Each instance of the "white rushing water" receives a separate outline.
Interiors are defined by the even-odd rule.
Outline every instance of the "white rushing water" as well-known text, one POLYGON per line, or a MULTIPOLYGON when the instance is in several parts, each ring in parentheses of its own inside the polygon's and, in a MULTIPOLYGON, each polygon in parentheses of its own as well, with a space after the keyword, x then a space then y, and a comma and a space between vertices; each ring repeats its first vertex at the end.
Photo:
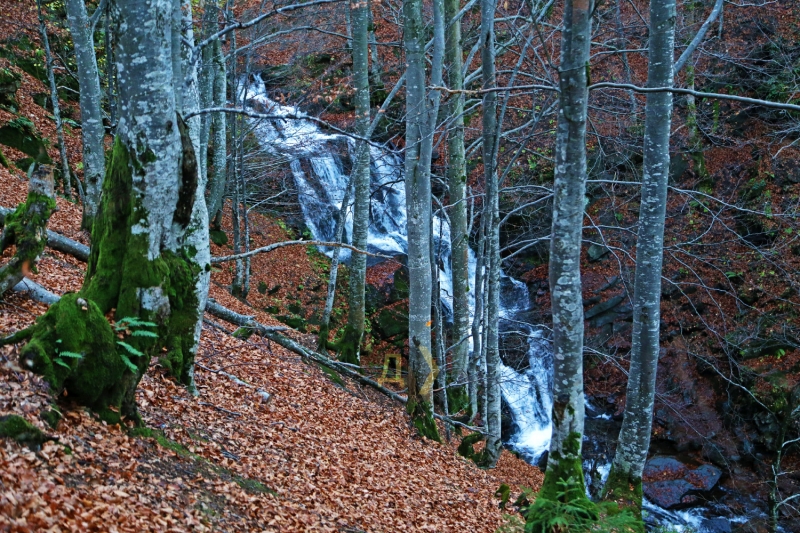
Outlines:
MULTIPOLYGON (((284 119, 261 121, 256 124, 257 136, 263 149, 286 161, 291 169, 297 190, 305 222, 315 239, 330 241, 334 239, 336 217, 341 207, 349 177, 346 169, 354 158, 355 141, 348 136, 323 133, 311 120, 284 119)), ((501 281, 501 333, 506 336, 517 335, 524 339, 528 347, 529 368, 519 371, 503 364, 500 369, 502 393, 514 417, 516 431, 508 443, 532 463, 548 448, 551 434, 550 413, 552 405, 552 363, 548 343, 537 329, 515 318, 529 307, 529 296, 526 284, 503 274, 501 281)), ((371 146, 371 191, 368 251, 389 255, 405 254, 407 250, 405 198, 402 160, 394 154, 371 146)), ((434 243, 440 262, 440 284, 442 299, 448 313, 452 307, 452 281, 450 267, 449 225, 443 217, 435 216, 433 222, 434 243)), ((279 116, 305 116, 294 107, 281 105, 268 98, 263 82, 256 77, 248 93, 248 105, 256 111, 279 116)), ((352 212, 347 217, 344 240, 348 242, 352 231, 352 212)), ((470 275, 473 280, 476 266, 474 254, 470 251, 470 275)), ((343 250, 340 257, 346 261, 350 251, 343 250)), ((322 250, 330 256, 333 250, 322 250)))
MULTIPOLYGON (((265 151, 284 161, 292 172, 305 222, 315 239, 334 241, 336 219, 341 208, 349 176, 347 170, 354 158, 355 144, 353 139, 344 135, 323 133, 314 121, 293 118, 253 122, 258 140, 265 151)), ((528 367, 521 371, 500 363, 501 392, 513 416, 515 430, 508 440, 508 444, 528 461, 534 464, 548 448, 551 434, 552 384, 552 356, 550 344, 541 331, 519 317, 529 306, 529 295, 525 283, 501 274, 501 334, 506 340, 515 337, 527 345, 528 367)), ((368 251, 389 255, 407 253, 405 195, 403 180, 403 161, 393 153, 371 146, 371 191, 368 251)), ((434 243, 440 262, 440 283, 442 300, 449 313, 452 305, 449 226, 444 218, 435 215, 433 222, 434 243)), ((676 531, 704 532, 702 510, 666 511, 645 500, 644 507, 659 524, 671 527, 676 531)), ((303 117, 303 113, 294 107, 281 105, 268 98, 263 82, 258 77, 249 85, 247 104, 256 111, 279 116, 303 117)), ((605 462, 593 466, 598 475, 595 481, 604 481, 610 465, 605 462)), ((601 420, 610 417, 587 403, 587 417, 601 420)), ((347 218, 344 240, 349 243, 352 228, 352 211, 347 218)), ((470 277, 474 280, 476 264, 474 254, 470 250, 470 277)), ((349 257, 349 250, 343 249, 340 256, 345 262, 349 257)), ((332 256, 332 250, 326 248, 325 253, 332 256)), ((587 478, 587 485, 593 481, 587 478)))

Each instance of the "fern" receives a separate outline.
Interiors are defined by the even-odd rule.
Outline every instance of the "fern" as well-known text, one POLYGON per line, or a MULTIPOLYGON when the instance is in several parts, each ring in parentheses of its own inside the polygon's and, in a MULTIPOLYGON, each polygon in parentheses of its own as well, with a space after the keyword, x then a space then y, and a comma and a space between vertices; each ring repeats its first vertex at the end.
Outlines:
POLYGON ((71 367, 64 361, 58 358, 57 358, 53 360, 55 363, 60 365, 71 370, 71 367))
POLYGON ((124 353, 119 353, 119 356, 122 361, 134 374, 138 372, 138 367, 134 364, 131 361, 124 353))
POLYGON ((134 328, 143 327, 157 327, 157 324, 152 322, 142 320, 137 317, 125 317, 116 322, 115 328, 118 332, 126 329, 130 327, 134 328))
POLYGON ((150 331, 142 330, 136 330, 131 333, 131 335, 137 337, 141 337, 158 338, 158 334, 155 333, 150 331))
POLYGON ((64 357, 77 359, 81 359, 83 358, 83 354, 69 351, 62 351, 57 355, 60 357, 64 357))
POLYGON ((121 341, 117 341, 117 344, 121 346, 130 354, 138 357, 143 355, 145 354, 133 346, 125 342, 121 341))

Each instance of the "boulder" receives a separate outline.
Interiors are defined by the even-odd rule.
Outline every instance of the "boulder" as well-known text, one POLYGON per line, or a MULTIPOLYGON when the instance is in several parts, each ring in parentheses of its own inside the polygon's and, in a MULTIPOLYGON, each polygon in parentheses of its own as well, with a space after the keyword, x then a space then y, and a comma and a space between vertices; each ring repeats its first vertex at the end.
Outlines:
POLYGON ((692 468, 673 457, 656 457, 648 461, 643 472, 643 489, 645 496, 658 506, 668 509, 687 507, 700 503, 699 495, 710 491, 716 487, 722 474, 721 470, 714 466, 706 464, 702 465, 697 468, 692 468))

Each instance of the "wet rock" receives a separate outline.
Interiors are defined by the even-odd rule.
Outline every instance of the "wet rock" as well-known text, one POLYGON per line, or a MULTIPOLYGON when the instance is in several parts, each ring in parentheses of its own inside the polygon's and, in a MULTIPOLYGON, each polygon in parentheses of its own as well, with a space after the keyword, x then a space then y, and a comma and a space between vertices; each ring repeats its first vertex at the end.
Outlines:
POLYGON ((666 509, 670 509, 693 506, 701 502, 699 495, 712 490, 717 485, 722 474, 721 470, 711 465, 702 465, 694 470, 673 457, 655 457, 647 462, 643 474, 643 488, 645 496, 654 503, 666 509))
POLYGON ((732 529, 730 520, 725 518, 717 517, 715 518, 707 519, 703 521, 701 525, 704 531, 711 533, 731 533, 732 529))
POLYGON ((621 304, 625 298, 624 294, 613 297, 606 301, 594 306, 585 312, 585 319, 588 320, 614 308, 621 304))
POLYGON ((698 498, 690 493, 694 488, 688 481, 680 480, 660 481, 644 484, 644 493, 647 498, 657 505, 666 509, 673 509, 698 503, 698 498))

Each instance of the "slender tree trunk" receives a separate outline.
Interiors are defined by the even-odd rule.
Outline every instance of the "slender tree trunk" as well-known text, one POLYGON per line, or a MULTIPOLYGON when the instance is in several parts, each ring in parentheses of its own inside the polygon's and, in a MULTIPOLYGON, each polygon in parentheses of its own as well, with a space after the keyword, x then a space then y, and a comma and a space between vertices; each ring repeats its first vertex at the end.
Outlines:
POLYGON ((63 130, 63 125, 60 113, 60 107, 55 76, 53 70, 53 61, 41 0, 37 0, 37 8, 38 14, 40 35, 45 53, 47 75, 49 80, 51 100, 55 120, 60 153, 64 195, 68 198, 72 198, 71 183, 71 174, 67 156, 63 130))
POLYGON ((90 231, 99 203, 103 177, 105 173, 105 152, 104 145, 105 129, 103 125, 101 108, 102 100, 99 72, 95 55, 94 44, 90 22, 83 0, 66 0, 67 17, 75 50, 78 80, 80 89, 81 131, 83 150, 83 164, 85 195, 83 209, 82 228, 90 231))
MULTIPOLYGON (((672 93, 648 93, 645 113, 644 166, 636 257, 636 267, 634 287, 632 349, 624 418, 613 463, 605 490, 605 498, 641 509, 642 499, 641 477, 649 448, 651 433, 658 357, 659 351, 661 278, 663 258, 663 241, 670 160, 669 148, 672 106, 672 93)), ((673 63, 676 7, 674 0, 650 3, 650 15, 648 87, 671 87, 673 83, 673 63)))
POLYGON ((126 417, 137 419, 134 390, 154 355, 183 382, 189 386, 202 303, 197 292, 201 268, 194 256, 204 252, 195 248, 198 241, 192 234, 197 188, 197 168, 190 134, 176 107, 176 87, 173 72, 171 18, 174 6, 170 0, 117 0, 113 5, 118 38, 116 52, 121 108, 113 155, 104 181, 102 198, 92 230, 92 246, 83 287, 80 292, 63 296, 29 331, 30 342, 19 352, 22 365, 43 375, 57 395, 68 388, 70 400, 95 409, 103 419, 116 424, 126 417), (113 309, 116 328, 105 318, 113 309), (130 331, 150 331, 150 335, 128 335, 130 331))
MULTIPOLYGON (((404 41, 406 57, 406 124, 405 179, 408 238, 409 298, 409 358, 410 362, 408 411, 420 434, 436 440, 440 438, 433 417, 433 386, 436 376, 436 370, 431 349, 431 297, 432 287, 430 257, 431 194, 430 169, 432 150, 431 105, 438 102, 429 100, 426 94, 425 59, 424 55, 425 37, 421 0, 407 0, 403 3, 404 41)), ((443 18, 441 0, 434 0, 434 15, 443 18)), ((444 41, 442 22, 441 49, 438 64, 440 77, 444 41)), ((432 71, 435 75, 437 64, 435 57, 432 71)))
POLYGON ((110 130, 113 136, 116 130, 117 118, 117 112, 115 64, 113 58, 113 43, 111 17, 110 15, 111 7, 107 4, 104 18, 105 30, 104 44, 105 48, 106 70, 106 97, 109 110, 110 124, 110 130))
MULTIPOLYGON (((334 247, 327 290, 326 302, 321 320, 318 339, 318 351, 324 354, 328 348, 328 339, 330 328, 330 320, 335 298, 341 247, 334 247)), ((343 198, 341 207, 338 214, 336 224, 334 242, 341 243, 350 202, 352 185, 354 177, 354 173, 348 181, 343 198)))
POLYGON ((486 240, 485 233, 486 221, 482 216, 478 236, 477 259, 475 273, 474 296, 474 314, 471 329, 473 344, 472 352, 470 356, 469 378, 470 392, 471 420, 481 412, 481 421, 485 426, 486 420, 484 412, 484 402, 479 402, 483 380, 482 354, 484 295, 484 279, 486 240))
MULTIPOLYGON (((369 17, 367 0, 352 0, 350 6, 352 29, 353 78, 356 92, 355 99, 356 128, 358 135, 363 137, 367 134, 370 123, 370 103, 368 41, 369 17)), ((340 345, 339 360, 352 364, 360 365, 360 350, 364 331, 365 303, 366 256, 362 254, 351 254, 348 306, 348 322, 340 345)), ((358 141, 355 148, 356 160, 353 166, 354 180, 354 205, 352 245, 359 249, 366 249, 369 223, 370 169, 370 147, 365 141, 358 141)))
POLYGON ((566 0, 562 33, 560 72, 560 105, 557 130, 553 217, 549 269, 553 324, 554 380, 552 420, 553 424, 552 435, 544 483, 539 496, 553 501, 564 488, 559 484, 567 483, 577 497, 585 497, 581 458, 581 451, 584 422, 583 366, 582 361, 584 327, 580 265, 586 174, 586 158, 585 143, 588 91, 587 87, 591 26, 592 2, 584 0, 566 0))
MULTIPOLYGON (((464 97, 460 92, 450 97, 447 113, 451 123, 447 139, 448 157, 447 178, 449 197, 449 208, 451 251, 451 265, 453 292, 453 324, 452 337, 454 343, 459 343, 452 351, 453 370, 450 381, 459 384, 449 390, 453 413, 469 407, 468 387, 464 385, 469 379, 468 372, 469 342, 461 342, 469 333, 469 236, 467 230, 466 184, 467 178, 464 142, 464 121, 463 117, 464 97)), ((444 0, 445 18, 448 24, 446 36, 445 57, 448 75, 448 86, 455 91, 463 90, 463 55, 461 39, 461 22, 455 20, 460 8, 460 0, 444 0)))
MULTIPOLYGON (((498 374, 498 367, 500 362, 499 349, 499 274, 500 270, 499 243, 499 195, 495 156, 495 146, 497 138, 497 93, 492 91, 484 94, 483 101, 483 157, 486 192, 483 215, 486 219, 488 228, 486 245, 487 249, 487 318, 485 330, 487 405, 487 438, 482 464, 487 467, 495 467, 502 446, 501 435, 501 395, 498 374)), ((494 20, 497 0, 481 0, 481 54, 483 89, 491 89, 496 87, 494 20)))
MULTIPOLYGON (((227 178, 227 120, 224 113, 220 112, 212 115, 211 123, 213 134, 213 152, 212 156, 213 168, 208 199, 208 208, 210 217, 215 218, 222 208, 227 178)), ((222 107, 226 106, 227 72, 225 59, 220 41, 216 41, 210 45, 213 51, 212 57, 213 81, 213 107, 222 107)))

